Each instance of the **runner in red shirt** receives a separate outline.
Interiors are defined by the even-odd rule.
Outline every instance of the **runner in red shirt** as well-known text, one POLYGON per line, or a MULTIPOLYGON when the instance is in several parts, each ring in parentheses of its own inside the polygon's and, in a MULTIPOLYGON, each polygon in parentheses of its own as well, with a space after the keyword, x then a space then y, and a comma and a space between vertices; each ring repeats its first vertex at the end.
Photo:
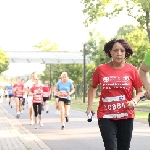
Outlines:
POLYGON ((38 116, 40 126, 41 126, 42 128, 43 124, 41 120, 42 105, 43 101, 43 88, 40 83, 38 77, 35 77, 35 83, 34 85, 30 90, 29 94, 33 96, 33 107, 34 113, 35 119, 34 117, 35 121, 35 129, 36 129, 38 128, 37 117, 38 116))
POLYGON ((43 102, 44 108, 46 111, 47 114, 49 111, 49 103, 51 90, 49 84, 48 86, 48 81, 45 81, 45 85, 43 87, 43 94, 44 92, 43 98, 43 102))
POLYGON ((100 85, 100 93, 101 91, 99 106, 97 111, 98 123, 101 133, 104 142, 105 150, 129 150, 130 146, 130 142, 132 137, 133 123, 133 119, 135 115, 134 108, 140 99, 144 92, 143 93, 142 83, 140 79, 139 74, 136 68, 132 65, 125 62, 125 59, 129 58, 133 53, 132 49, 128 43, 123 39, 113 39, 104 45, 104 49, 105 55, 112 59, 112 61, 101 65, 97 67, 93 74, 92 80, 92 84, 90 86, 88 90, 88 103, 87 114, 93 111, 92 104, 98 85, 100 85), (136 95, 134 98, 132 95, 134 88, 136 91, 136 95))
POLYGON ((21 109, 23 97, 23 92, 24 92, 23 88, 24 90, 24 85, 22 84, 21 79, 19 76, 17 79, 17 83, 13 85, 14 97, 16 104, 16 118, 19 118, 20 116, 21 109))

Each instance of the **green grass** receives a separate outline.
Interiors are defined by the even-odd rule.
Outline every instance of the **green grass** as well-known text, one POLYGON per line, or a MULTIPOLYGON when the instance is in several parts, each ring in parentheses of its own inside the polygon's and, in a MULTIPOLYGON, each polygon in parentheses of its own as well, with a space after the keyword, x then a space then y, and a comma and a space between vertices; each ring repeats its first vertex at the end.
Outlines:
POLYGON ((148 101, 140 101, 138 104, 138 106, 149 106, 150 108, 150 100, 146 100, 148 101))
POLYGON ((139 111, 135 111, 135 118, 142 119, 147 119, 148 117, 149 112, 139 111))

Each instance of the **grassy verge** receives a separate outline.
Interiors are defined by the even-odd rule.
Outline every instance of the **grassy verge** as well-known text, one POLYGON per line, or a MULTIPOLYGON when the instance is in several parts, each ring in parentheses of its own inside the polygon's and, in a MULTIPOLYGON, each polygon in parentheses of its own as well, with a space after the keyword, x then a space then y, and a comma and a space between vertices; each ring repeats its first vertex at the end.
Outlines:
MULTIPOLYGON (((149 111, 150 113, 150 101, 141 101, 143 102, 139 102, 137 106, 137 108, 135 112, 135 117, 139 119, 146 119, 147 121, 148 116, 149 111), (144 109, 141 110, 138 110, 139 107, 144 109), (146 108, 148 109, 145 109, 146 108)), ((71 108, 80 110, 85 111, 86 111, 87 107, 87 103, 83 103, 81 99, 79 100, 72 100, 71 108)), ((95 99, 94 102, 93 109, 96 111, 98 107, 98 99, 95 99)), ((53 98, 50 103, 54 105, 55 103, 53 98)))

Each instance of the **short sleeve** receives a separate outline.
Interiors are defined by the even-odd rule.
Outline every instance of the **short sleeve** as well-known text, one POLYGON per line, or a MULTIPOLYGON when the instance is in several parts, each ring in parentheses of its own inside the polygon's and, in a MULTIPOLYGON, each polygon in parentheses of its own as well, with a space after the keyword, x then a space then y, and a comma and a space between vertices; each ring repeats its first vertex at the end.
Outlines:
POLYGON ((56 88, 59 88, 59 82, 56 83, 56 88))
POLYGON ((143 86, 142 82, 140 78, 138 70, 135 68, 134 67, 133 74, 133 86, 135 89, 139 88, 143 86))
POLYGON ((24 88, 28 88, 29 86, 28 82, 29 84, 28 80, 24 85, 24 88))
POLYGON ((31 90, 30 91, 33 93, 34 91, 33 87, 29 89, 31 90))
POLYGON ((70 82, 70 87, 72 88, 74 86, 72 82, 70 82))
POLYGON ((150 50, 148 50, 148 51, 145 55, 144 62, 149 68, 150 66, 150 50))
POLYGON ((100 79, 99 81, 100 73, 100 68, 98 66, 94 72, 93 71, 92 80, 92 84, 96 85, 100 84, 100 79))

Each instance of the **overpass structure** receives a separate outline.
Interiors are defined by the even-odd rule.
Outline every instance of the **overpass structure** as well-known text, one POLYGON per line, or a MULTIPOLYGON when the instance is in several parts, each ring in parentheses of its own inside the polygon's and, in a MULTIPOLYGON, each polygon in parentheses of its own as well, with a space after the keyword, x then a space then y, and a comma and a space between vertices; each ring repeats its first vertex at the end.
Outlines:
POLYGON ((86 45, 84 43, 83 52, 76 52, 58 51, 5 51, 7 55, 10 59, 10 63, 35 63, 46 64, 50 64, 50 87, 51 85, 51 71, 52 73, 51 65, 54 64, 83 64, 83 103, 85 103, 86 84, 86 64, 92 63, 91 62, 89 56, 85 54, 86 48, 85 50, 86 45))
POLYGON ((87 63, 91 63, 91 62, 88 56, 84 56, 84 53, 82 52, 76 52, 52 51, 46 52, 48 51, 5 51, 7 55, 10 59, 10 63, 32 63, 49 64, 83 64, 84 58, 86 62, 87 63))

